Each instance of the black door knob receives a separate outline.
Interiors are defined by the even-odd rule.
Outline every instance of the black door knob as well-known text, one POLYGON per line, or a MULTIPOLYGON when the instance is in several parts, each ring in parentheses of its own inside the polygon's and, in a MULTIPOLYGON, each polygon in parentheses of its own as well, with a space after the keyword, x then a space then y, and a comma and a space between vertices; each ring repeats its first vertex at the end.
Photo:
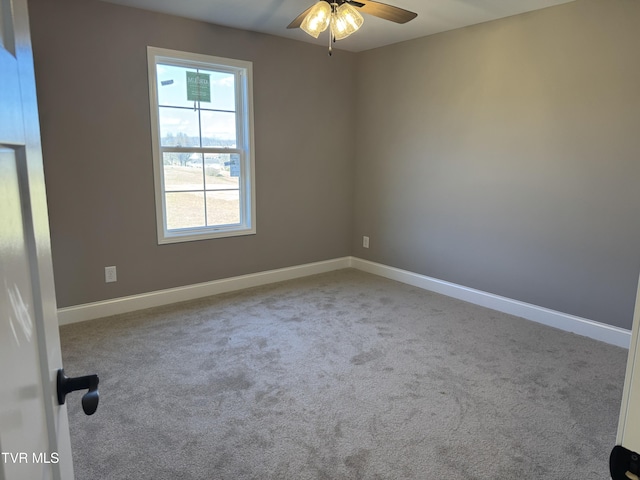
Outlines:
POLYGON ((66 376, 63 369, 59 369, 57 377, 57 395, 59 404, 63 406, 67 394, 73 391, 86 389, 89 391, 82 397, 82 407, 86 415, 92 415, 97 409, 99 401, 99 396, 98 387, 99 379, 97 375, 90 375, 79 377, 75 377, 71 378, 66 376))
POLYGON ((626 480, 639 478, 640 470, 640 455, 619 445, 614 447, 610 455, 610 472, 612 480, 626 480))

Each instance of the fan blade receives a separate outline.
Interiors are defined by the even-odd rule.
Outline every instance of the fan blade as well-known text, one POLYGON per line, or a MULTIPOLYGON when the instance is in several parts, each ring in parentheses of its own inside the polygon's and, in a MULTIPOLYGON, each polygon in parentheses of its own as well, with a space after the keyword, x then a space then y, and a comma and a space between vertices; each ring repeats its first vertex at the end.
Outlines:
POLYGON ((287 27, 287 29, 291 29, 298 28, 300 27, 304 19, 312 8, 313 8, 313 5, 307 9, 303 12, 290 23, 287 27))
POLYGON ((412 12, 407 10, 371 0, 349 0, 346 2, 357 8, 363 13, 378 17, 383 19, 392 21, 396 23, 403 24, 417 17, 417 13, 412 12))

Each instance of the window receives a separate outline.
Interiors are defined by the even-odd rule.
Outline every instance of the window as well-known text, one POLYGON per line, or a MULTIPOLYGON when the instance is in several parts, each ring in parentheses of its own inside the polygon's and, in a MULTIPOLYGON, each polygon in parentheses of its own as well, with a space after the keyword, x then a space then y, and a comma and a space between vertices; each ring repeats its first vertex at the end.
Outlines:
POLYGON ((148 47, 148 60, 158 240, 159 244, 250 234, 255 234, 255 212, 252 95, 252 64, 249 62, 148 47))

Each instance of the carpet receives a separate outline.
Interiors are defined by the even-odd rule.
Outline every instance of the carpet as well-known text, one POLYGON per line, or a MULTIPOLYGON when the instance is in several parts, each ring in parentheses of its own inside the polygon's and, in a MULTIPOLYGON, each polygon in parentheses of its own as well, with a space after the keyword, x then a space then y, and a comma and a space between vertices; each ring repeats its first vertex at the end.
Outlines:
POLYGON ((76 479, 296 479, 438 479, 458 480, 543 479, 602 480, 608 478, 608 456, 614 445, 627 357, 626 350, 352 269, 348 269, 167 306, 60 327, 63 357, 67 376, 97 373, 100 377, 100 407, 91 418, 82 413, 79 392, 67 398, 76 479))

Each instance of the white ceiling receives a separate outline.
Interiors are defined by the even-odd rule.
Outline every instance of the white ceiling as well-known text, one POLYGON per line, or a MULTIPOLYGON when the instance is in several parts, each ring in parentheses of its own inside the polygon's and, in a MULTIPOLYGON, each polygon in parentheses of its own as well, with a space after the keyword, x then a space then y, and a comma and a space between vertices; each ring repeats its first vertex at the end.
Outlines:
MULTIPOLYGON (((337 42, 334 48, 357 52, 479 23, 570 2, 575 0, 387 0, 383 2, 418 13, 417 18, 403 25, 366 15, 363 28, 348 38, 337 42)), ((328 44, 328 35, 325 31, 318 39, 314 39, 299 29, 287 30, 286 26, 303 11, 314 4, 316 0, 102 0, 112 3, 186 17, 216 24, 275 35, 322 45, 328 44)))

